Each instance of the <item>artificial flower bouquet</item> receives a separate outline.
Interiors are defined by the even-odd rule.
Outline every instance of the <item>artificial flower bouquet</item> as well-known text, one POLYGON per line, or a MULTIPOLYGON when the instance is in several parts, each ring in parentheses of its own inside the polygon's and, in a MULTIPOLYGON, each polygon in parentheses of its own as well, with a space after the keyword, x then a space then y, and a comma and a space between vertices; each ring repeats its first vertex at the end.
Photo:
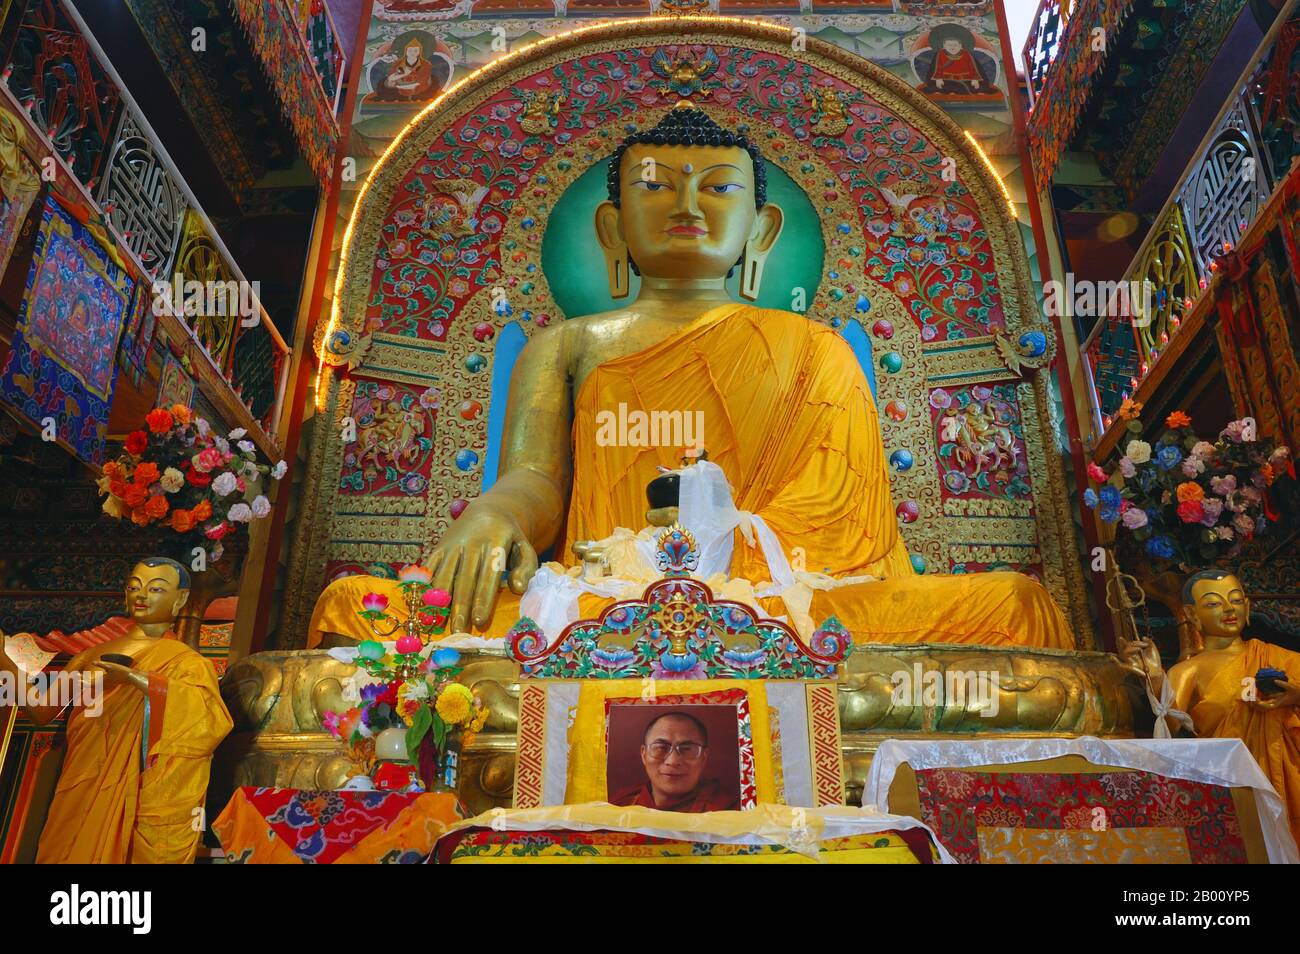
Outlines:
POLYGON ((355 697, 357 704, 343 713, 326 713, 321 721, 327 730, 348 745, 355 762, 369 768, 373 761, 374 739, 385 730, 396 729, 404 731, 408 761, 417 765, 426 789, 443 774, 445 754, 458 735, 461 746, 469 744, 484 725, 489 714, 469 688, 456 680, 463 669, 458 666, 460 655, 455 649, 445 647, 428 650, 417 638, 407 634, 398 639, 392 651, 372 639, 358 644, 357 675, 344 688, 345 698, 355 697))
POLYGON ((385 638, 404 630, 389 649, 376 639, 357 644, 357 673, 345 688, 345 698, 354 698, 357 704, 344 713, 327 713, 323 720, 326 729, 349 745, 355 762, 369 766, 374 748, 372 740, 387 729, 404 729, 407 760, 419 766, 419 774, 426 787, 442 773, 448 745, 458 737, 462 746, 469 743, 485 723, 488 711, 458 679, 459 652, 449 647, 429 647, 431 642, 446 633, 451 595, 432 584, 428 569, 409 565, 398 572, 398 580, 407 608, 405 620, 389 613, 389 599, 380 593, 365 594, 360 613, 377 637, 385 638))
POLYGON ((195 535, 212 561, 220 560, 223 549, 222 540, 254 520, 269 516, 272 508, 266 493, 268 481, 282 479, 287 469, 283 460, 273 466, 259 462, 255 445, 245 437, 246 431, 239 427, 224 437, 214 432, 210 424, 185 405, 176 404, 168 408, 156 408, 146 415, 146 429, 132 431, 126 438, 123 455, 104 464, 97 488, 106 498, 101 509, 116 519, 129 519, 139 527, 162 523, 181 535, 195 535))
POLYGON ((1148 558, 1173 562, 1187 569, 1237 557, 1246 544, 1265 531, 1272 519, 1264 492, 1289 466, 1290 450, 1258 435, 1255 419, 1248 417, 1229 423, 1212 443, 1195 435, 1189 415, 1177 410, 1165 418, 1166 429, 1154 446, 1140 439, 1143 428, 1137 417, 1141 406, 1128 407, 1128 435, 1123 454, 1109 472, 1090 462, 1088 477, 1100 487, 1084 491, 1084 501, 1107 524, 1119 524, 1142 548, 1148 558))

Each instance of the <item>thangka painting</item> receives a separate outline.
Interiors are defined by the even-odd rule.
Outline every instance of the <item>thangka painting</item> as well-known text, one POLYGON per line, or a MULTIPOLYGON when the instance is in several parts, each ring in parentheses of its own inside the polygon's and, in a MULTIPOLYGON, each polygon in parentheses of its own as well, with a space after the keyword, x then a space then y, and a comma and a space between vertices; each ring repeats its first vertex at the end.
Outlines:
POLYGON ((160 376, 156 406, 169 407, 178 403, 188 407, 193 405, 196 387, 194 381, 186 372, 180 361, 173 356, 169 350, 164 349, 162 369, 160 376))
POLYGON ((156 315, 154 310, 151 289, 143 283, 137 283, 128 320, 122 335, 119 350, 121 372, 139 389, 147 373, 149 354, 152 346, 156 327, 156 315))
POLYGON ((350 225, 336 307, 317 344, 324 362, 315 399, 324 414, 310 464, 281 633, 301 639, 316 598, 327 581, 353 572, 392 577, 397 567, 421 560, 498 473, 507 388, 519 352, 540 327, 613 307, 591 220, 605 193, 607 160, 628 132, 653 126, 685 95, 724 128, 743 129, 767 160, 768 194, 786 213, 780 248, 769 262, 756 305, 791 311, 791 288, 806 291, 805 315, 839 332, 857 356, 875 398, 900 528, 917 573, 957 573, 1009 567, 1038 577, 1064 608, 1083 647, 1091 632, 1060 462, 1047 373, 1056 343, 1038 317, 1020 231, 985 160, 954 122, 906 80, 814 37, 796 54, 785 26, 704 17, 620 22, 549 39, 485 69, 416 120, 368 178, 350 225), (944 174, 945 156, 956 160, 956 179, 944 174))
POLYGON ((19 316, 19 326, 0 380, 0 396, 40 428, 53 418, 56 438, 86 462, 101 463, 114 380, 114 361, 119 337, 128 314, 135 282, 110 256, 95 237, 51 196, 45 204, 19 316))

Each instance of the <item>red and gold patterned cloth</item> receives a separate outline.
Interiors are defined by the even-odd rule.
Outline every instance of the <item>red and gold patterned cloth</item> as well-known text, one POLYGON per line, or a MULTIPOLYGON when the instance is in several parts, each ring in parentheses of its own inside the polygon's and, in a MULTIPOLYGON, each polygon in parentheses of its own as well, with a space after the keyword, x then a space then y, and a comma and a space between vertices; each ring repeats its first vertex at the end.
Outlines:
POLYGON ((552 831, 496 831, 478 827, 458 830, 439 841, 433 860, 441 864, 492 863, 836 863, 933 864, 938 858, 925 829, 890 830, 820 840, 816 859, 783 846, 775 845, 712 843, 654 836, 637 832, 556 830, 552 831))
POLYGON ((229 863, 343 864, 348 863, 422 863, 446 829, 466 816, 454 795, 441 793, 367 792, 242 787, 236 792, 213 826, 229 863))
POLYGON ((1247 863, 1247 849, 1230 788, 1139 771, 1096 773, 994 773, 962 769, 942 768, 915 771, 922 818, 960 863, 1247 863))

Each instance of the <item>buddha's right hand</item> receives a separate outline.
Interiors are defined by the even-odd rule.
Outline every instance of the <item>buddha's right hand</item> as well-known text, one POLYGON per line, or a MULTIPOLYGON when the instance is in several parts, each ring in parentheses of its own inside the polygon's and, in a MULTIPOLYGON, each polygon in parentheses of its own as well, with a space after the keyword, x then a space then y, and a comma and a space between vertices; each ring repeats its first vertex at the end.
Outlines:
POLYGON ((471 505, 451 527, 430 556, 426 564, 432 573, 434 586, 451 593, 450 632, 465 632, 471 619, 475 627, 481 629, 490 617, 497 598, 503 572, 507 575, 507 583, 515 594, 522 594, 539 567, 536 551, 513 517, 478 501, 477 506, 471 505))

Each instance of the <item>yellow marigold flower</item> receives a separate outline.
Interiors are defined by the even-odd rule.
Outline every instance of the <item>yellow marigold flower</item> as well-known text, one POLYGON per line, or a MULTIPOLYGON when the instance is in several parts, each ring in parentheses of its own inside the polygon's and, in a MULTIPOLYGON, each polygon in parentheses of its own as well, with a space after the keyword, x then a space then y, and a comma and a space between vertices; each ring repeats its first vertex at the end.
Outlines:
POLYGON ((436 711, 447 725, 458 725, 466 721, 471 715, 470 701, 461 693, 449 691, 453 687, 448 687, 438 698, 436 704, 436 711))
POLYGON ((1177 498, 1180 503, 1192 501, 1201 501, 1204 497, 1204 489, 1197 483, 1188 481, 1180 484, 1176 487, 1177 498))
POLYGON ((1140 402, 1136 402, 1131 399, 1125 399, 1118 410, 1117 415, 1120 420, 1128 420, 1137 419, 1140 415, 1144 405, 1140 402))
POLYGON ((487 720, 489 714, 487 708, 480 708, 469 726, 470 731, 477 733, 482 730, 487 720))

